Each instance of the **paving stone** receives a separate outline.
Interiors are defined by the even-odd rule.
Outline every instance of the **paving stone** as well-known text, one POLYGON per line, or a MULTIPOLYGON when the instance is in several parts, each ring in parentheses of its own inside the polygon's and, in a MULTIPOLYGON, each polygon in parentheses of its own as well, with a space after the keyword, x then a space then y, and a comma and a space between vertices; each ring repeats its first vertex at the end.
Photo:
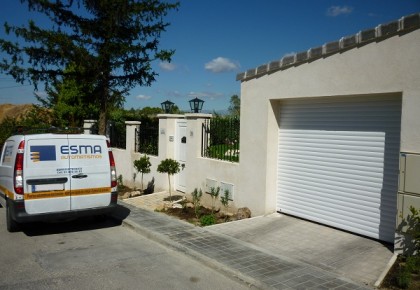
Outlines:
POLYGON ((270 216, 260 217, 212 226, 209 230, 237 238, 263 248, 280 256, 286 256, 321 268, 345 276, 361 283, 368 283, 372 286, 392 256, 392 246, 384 245, 377 241, 358 236, 321 225, 279 214, 274 214, 270 216), (259 235, 251 234, 255 232, 259 235))
MULTIPOLYGON (((307 224, 299 220, 297 223, 300 231, 305 232, 305 237, 297 237, 296 240, 290 239, 291 235, 296 235, 295 221, 282 217, 282 229, 290 232, 289 237, 284 239, 284 245, 288 245, 295 256, 285 255, 285 250, 278 245, 279 237, 283 237, 284 233, 277 231, 277 225, 280 218, 256 219, 248 223, 233 223, 225 227, 217 225, 209 228, 199 228, 160 213, 156 213, 130 205, 123 204, 131 211, 127 219, 132 223, 136 223, 140 227, 161 235, 162 239, 168 239, 176 248, 177 244, 192 251, 233 270, 276 289, 326 289, 340 287, 344 289, 351 287, 355 288, 368 289, 362 285, 341 279, 341 274, 336 272, 327 272, 319 266, 314 266, 304 262, 305 257, 313 256, 312 252, 316 250, 320 242, 315 245, 308 241, 307 232, 317 233, 322 230, 331 233, 331 228, 327 230, 318 225, 313 229, 306 231, 307 224), (254 243, 268 231, 272 234, 265 242, 270 241, 272 247, 263 243, 254 243), (253 245, 233 237, 229 233, 231 229, 235 236, 246 237, 253 245), (247 235, 242 232, 250 232, 254 235, 247 235)), ((369 246, 363 246, 358 247, 350 243, 347 248, 355 253, 361 250, 369 252, 369 246)), ((333 256, 327 257, 327 261, 335 261, 338 265, 340 260, 333 256)), ((332 248, 334 243, 329 241, 328 243, 332 248)), ((327 239, 324 235, 323 239, 329 240, 331 234, 327 239)), ((335 253, 339 253, 338 249, 335 253)))
POLYGON ((272 287, 276 289, 285 290, 293 290, 293 288, 288 287, 290 286, 285 285, 282 283, 277 283, 273 285, 269 285, 272 287))

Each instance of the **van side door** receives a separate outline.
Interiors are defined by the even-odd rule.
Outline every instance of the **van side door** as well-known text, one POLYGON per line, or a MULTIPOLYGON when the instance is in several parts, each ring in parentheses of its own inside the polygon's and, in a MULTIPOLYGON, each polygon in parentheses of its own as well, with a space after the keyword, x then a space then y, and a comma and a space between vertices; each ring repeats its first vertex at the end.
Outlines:
POLYGON ((28 214, 34 214, 66 211, 70 211, 70 175, 69 164, 70 160, 67 154, 63 154, 62 150, 63 146, 68 146, 67 135, 40 134, 42 135, 27 135, 25 139, 24 170, 23 174, 25 208, 28 214))
POLYGON ((109 155, 107 146, 105 136, 91 135, 69 135, 69 145, 68 150, 69 154, 71 175, 70 174, 71 190, 71 210, 76 210, 107 206, 110 204, 111 196, 111 187, 109 155))

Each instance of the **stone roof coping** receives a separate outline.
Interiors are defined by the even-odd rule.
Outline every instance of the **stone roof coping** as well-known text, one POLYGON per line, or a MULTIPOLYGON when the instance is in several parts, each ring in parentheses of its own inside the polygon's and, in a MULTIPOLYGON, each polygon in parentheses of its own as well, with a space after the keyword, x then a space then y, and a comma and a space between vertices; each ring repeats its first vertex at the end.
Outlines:
POLYGON ((311 48, 305 51, 286 56, 280 59, 259 66, 237 74, 235 79, 238 81, 244 81, 280 70, 283 70, 299 64, 312 61, 319 58, 324 57, 353 48, 361 46, 374 41, 380 41, 398 34, 408 33, 412 31, 420 28, 420 13, 416 13, 407 16, 403 16, 401 19, 389 22, 390 23, 380 24, 374 28, 363 30, 353 35, 343 37, 339 40, 333 41, 325 44, 319 47, 311 48))

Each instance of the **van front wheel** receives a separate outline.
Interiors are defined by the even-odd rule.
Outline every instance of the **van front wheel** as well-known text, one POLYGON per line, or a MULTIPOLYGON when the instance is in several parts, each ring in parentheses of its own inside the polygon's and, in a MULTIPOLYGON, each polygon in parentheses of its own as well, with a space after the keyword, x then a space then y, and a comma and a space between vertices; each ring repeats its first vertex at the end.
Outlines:
POLYGON ((6 204, 6 218, 7 230, 10 232, 15 232, 19 230, 19 224, 12 218, 10 208, 8 202, 6 204))

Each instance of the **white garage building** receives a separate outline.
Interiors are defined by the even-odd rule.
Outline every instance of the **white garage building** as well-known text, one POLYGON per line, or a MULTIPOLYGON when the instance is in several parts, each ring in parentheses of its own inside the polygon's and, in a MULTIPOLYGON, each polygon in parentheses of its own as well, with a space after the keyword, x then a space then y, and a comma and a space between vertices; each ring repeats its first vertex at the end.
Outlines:
POLYGON ((250 207, 254 216, 279 211, 388 242, 394 242, 397 214, 410 204, 420 206, 420 190, 417 198, 416 188, 406 193, 399 185, 399 163, 408 155, 415 165, 420 148, 420 14, 415 14, 341 39, 249 70, 238 75, 237 80, 241 81, 241 138, 238 194, 235 201, 236 205, 250 207))

